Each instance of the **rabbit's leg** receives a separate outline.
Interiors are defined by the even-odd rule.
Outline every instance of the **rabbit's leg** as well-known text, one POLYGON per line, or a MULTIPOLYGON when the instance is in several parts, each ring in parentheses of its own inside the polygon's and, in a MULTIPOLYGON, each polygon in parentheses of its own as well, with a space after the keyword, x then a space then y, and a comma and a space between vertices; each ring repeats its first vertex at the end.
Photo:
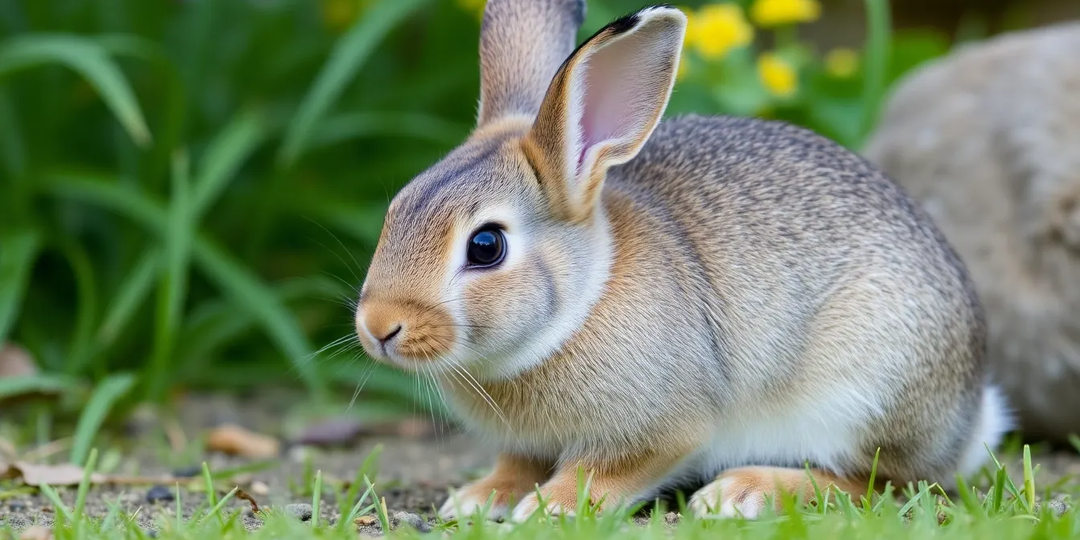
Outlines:
POLYGON ((440 518, 447 519, 472 515, 475 511, 484 507, 494 491, 494 499, 487 515, 491 519, 500 519, 507 514, 512 504, 523 499, 524 495, 534 492, 537 485, 545 483, 549 476, 554 462, 506 453, 502 453, 497 457, 494 468, 487 476, 452 492, 439 511, 440 518))
POLYGON ((720 474, 717 479, 700 489, 690 499, 690 509, 697 515, 718 514, 722 517, 741 516, 748 519, 757 518, 764 509, 767 497, 772 500, 776 511, 781 511, 781 494, 800 496, 805 503, 816 499, 815 484, 822 494, 835 494, 837 488, 855 496, 866 491, 868 483, 859 480, 841 477, 819 469, 802 469, 755 466, 730 469, 720 474))
MULTIPOLYGON (((671 472, 672 466, 682 460, 683 455, 669 452, 648 451, 642 454, 613 461, 570 459, 560 463, 559 467, 549 481, 540 487, 539 495, 551 515, 573 515, 578 504, 579 469, 587 485, 590 503, 604 508, 615 507, 623 503, 635 501, 637 497, 660 484, 671 472)), ((539 508, 537 493, 533 492, 526 495, 514 509, 511 519, 515 521, 524 521, 539 508)))

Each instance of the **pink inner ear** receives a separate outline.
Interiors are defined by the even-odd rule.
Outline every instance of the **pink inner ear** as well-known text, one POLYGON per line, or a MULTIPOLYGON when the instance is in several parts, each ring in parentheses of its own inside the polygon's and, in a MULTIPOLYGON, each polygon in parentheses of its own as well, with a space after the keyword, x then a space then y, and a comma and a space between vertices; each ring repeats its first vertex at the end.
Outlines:
POLYGON ((581 137, 576 170, 580 175, 586 154, 596 145, 612 138, 617 135, 621 124, 625 123, 627 119, 620 119, 618 115, 627 113, 627 103, 620 101, 630 97, 622 88, 628 82, 620 79, 614 70, 599 69, 590 61, 581 66, 585 69, 584 89, 581 100, 580 129, 581 137))

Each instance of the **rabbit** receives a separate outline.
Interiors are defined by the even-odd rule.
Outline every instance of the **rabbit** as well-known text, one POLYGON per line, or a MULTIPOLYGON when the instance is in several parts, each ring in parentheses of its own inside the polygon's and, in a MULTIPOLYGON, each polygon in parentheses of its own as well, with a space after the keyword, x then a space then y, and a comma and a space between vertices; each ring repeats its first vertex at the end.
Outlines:
POLYGON ((586 6, 579 0, 488 0, 479 37, 481 86, 476 128, 466 141, 407 183, 392 199, 360 293, 354 320, 359 341, 374 360, 432 377, 463 429, 499 452, 489 475, 451 492, 439 515, 461 518, 487 507, 487 518, 522 521, 537 512, 573 515, 579 501, 579 470, 600 513, 624 508, 695 481, 689 507, 696 515, 755 518, 787 497, 809 497, 818 488, 865 493, 876 458, 878 481, 948 480, 978 470, 1009 426, 1008 405, 985 372, 985 328, 980 304, 963 264, 924 212, 898 187, 864 159, 803 128, 775 121, 690 115, 662 120, 673 86, 688 19, 679 9, 650 6, 615 20, 575 47, 586 6))
POLYGON ((961 47, 946 57, 923 64, 900 81, 887 99, 879 123, 860 153, 901 184, 938 224, 968 266, 986 310, 988 333, 987 365, 1014 410, 1018 427, 1025 436, 1063 442, 1070 433, 1080 432, 1080 280, 1080 63, 1075 55, 1080 49, 1080 21, 1005 34, 961 47))

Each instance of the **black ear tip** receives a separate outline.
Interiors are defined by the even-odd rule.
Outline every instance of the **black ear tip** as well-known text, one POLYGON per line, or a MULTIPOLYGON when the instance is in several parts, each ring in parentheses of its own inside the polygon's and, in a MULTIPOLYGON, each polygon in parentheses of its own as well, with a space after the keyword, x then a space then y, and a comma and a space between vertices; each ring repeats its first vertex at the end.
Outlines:
POLYGON ((640 17, 639 17, 638 13, 633 13, 617 19, 611 22, 607 27, 613 34, 622 34, 634 28, 639 22, 640 17))
POLYGON ((669 9, 678 10, 673 4, 655 4, 647 6, 633 13, 617 19, 608 24, 606 28, 610 30, 613 34, 619 34, 627 32, 636 26, 641 22, 641 14, 652 10, 669 9))

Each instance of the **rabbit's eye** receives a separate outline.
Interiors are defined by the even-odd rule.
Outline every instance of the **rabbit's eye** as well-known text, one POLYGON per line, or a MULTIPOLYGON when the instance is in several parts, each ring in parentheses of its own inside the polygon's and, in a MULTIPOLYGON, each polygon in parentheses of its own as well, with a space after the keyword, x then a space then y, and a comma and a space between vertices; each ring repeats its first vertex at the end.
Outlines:
POLYGON ((505 253, 505 238, 502 231, 497 228, 484 228, 473 234, 467 247, 467 259, 470 266, 475 267, 491 267, 501 262, 505 253))

